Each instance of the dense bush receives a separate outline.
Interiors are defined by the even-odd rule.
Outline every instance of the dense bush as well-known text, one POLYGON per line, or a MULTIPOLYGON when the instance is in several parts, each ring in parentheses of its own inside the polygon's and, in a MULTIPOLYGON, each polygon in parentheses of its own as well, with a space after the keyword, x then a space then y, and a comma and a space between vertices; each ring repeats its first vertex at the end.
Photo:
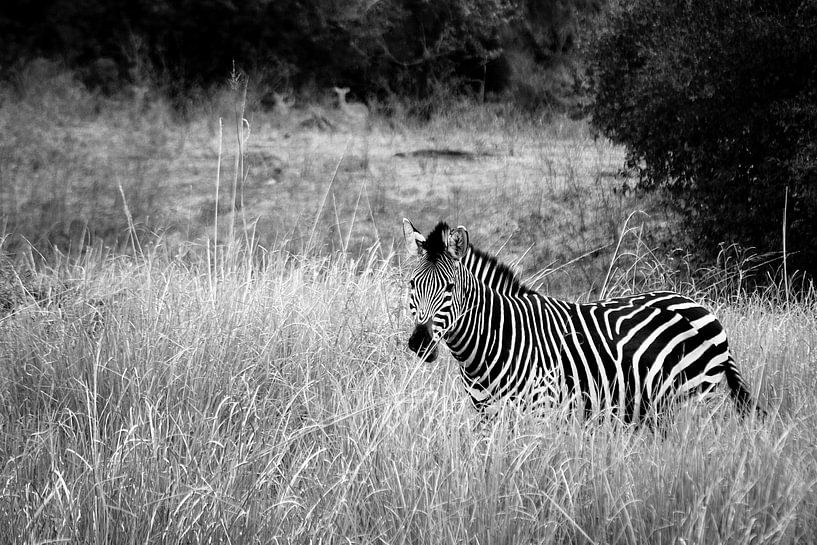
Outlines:
POLYGON ((608 137, 628 147, 628 165, 640 171, 640 186, 645 189, 666 188, 684 215, 691 239, 703 258, 713 258, 720 242, 735 242, 763 253, 782 251, 784 204, 788 193, 787 222, 789 265, 817 273, 817 56, 817 1, 808 0, 632 0, 619 3, 611 12, 590 48, 595 99, 591 107, 593 124, 608 137))
MULTIPOLYGON (((440 83, 464 90, 503 90, 511 85, 509 47, 543 70, 574 52, 576 22, 584 12, 597 10, 604 0, 436 0, 385 0, 378 2, 359 0, 269 0, 180 2, 172 0, 10 0, 0 3, 0 33, 4 42, 0 52, 0 67, 8 67, 36 56, 57 57, 70 68, 79 68, 85 82, 100 87, 114 75, 123 80, 155 76, 178 92, 223 81, 234 65, 248 74, 260 88, 278 89, 308 86, 349 85, 358 93, 428 97, 440 83)), ((531 78, 529 66, 516 67, 523 81, 531 78)))
POLYGON ((168 0, 143 0, 134 2, 91 0, 41 0, 31 1, 13 0, 0 15, 0 27, 7 43, 5 63, 23 54, 63 55, 70 66, 87 64, 100 57, 111 57, 126 71, 135 56, 143 56, 181 87, 210 83, 226 76, 234 61, 247 72, 269 71, 285 85, 292 80, 351 81, 390 79, 393 85, 408 77, 413 85, 452 69, 452 62, 481 57, 485 63, 495 58, 496 33, 519 11, 513 0, 447 0, 433 3, 421 0, 389 0, 381 2, 322 0, 296 0, 229 2, 214 0, 179 2, 168 0))

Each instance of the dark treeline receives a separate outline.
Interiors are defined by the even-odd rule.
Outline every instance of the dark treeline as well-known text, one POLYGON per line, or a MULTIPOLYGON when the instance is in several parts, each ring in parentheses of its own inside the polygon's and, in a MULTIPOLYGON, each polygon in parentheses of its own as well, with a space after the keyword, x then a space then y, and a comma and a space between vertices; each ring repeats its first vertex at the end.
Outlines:
POLYGON ((577 70, 571 70, 581 22, 587 14, 597 13, 606 0, 354 0, 5 0, 0 8, 0 34, 3 38, 0 62, 6 68, 35 57, 55 58, 75 69, 91 85, 110 80, 131 81, 150 75, 175 94, 223 82, 235 66, 269 91, 299 89, 305 86, 349 85, 359 94, 427 97, 439 83, 453 90, 484 92, 511 90, 530 106, 554 105, 578 87, 577 70), (554 70, 561 76, 554 84, 554 70))

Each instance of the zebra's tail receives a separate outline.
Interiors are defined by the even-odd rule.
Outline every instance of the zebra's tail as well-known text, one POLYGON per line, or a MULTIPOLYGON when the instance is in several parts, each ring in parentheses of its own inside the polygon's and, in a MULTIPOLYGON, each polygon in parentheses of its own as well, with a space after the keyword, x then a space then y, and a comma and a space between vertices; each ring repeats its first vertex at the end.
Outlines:
POLYGON ((742 416, 747 416, 754 410, 759 418, 765 418, 767 413, 754 401, 731 355, 725 365, 725 375, 730 395, 735 403, 738 410, 742 416))

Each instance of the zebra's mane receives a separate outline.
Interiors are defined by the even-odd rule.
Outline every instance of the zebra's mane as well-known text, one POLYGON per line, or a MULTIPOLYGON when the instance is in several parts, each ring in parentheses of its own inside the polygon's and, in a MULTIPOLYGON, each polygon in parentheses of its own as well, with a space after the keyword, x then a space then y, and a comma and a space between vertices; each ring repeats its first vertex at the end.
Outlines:
POLYGON ((440 221, 426 238, 422 245, 426 253, 426 258, 436 262, 446 251, 447 241, 447 235, 450 228, 446 222, 440 221))
POLYGON ((508 293, 523 293, 535 291, 523 283, 518 276, 509 266, 504 263, 500 262, 496 256, 489 254, 469 244, 470 250, 464 261, 471 271, 484 283, 493 289, 508 293))
MULTIPOLYGON (((499 261, 496 257, 469 244, 469 252, 463 260, 465 264, 469 269, 479 280, 493 289, 506 293, 522 293, 535 291, 522 283, 514 271, 507 265, 499 261)), ((449 228, 448 223, 440 221, 427 237, 423 245, 428 260, 437 261, 446 251, 449 228)))

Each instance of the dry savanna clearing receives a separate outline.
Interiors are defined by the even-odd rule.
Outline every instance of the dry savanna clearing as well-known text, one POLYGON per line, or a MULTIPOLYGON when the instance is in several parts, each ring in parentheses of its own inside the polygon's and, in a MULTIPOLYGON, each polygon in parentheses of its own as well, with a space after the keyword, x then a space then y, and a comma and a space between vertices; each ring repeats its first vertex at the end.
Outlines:
MULTIPOLYGON (((408 214, 429 229, 439 220, 468 225, 483 247, 506 251, 510 260, 526 256, 519 266, 530 274, 546 266, 558 266, 589 251, 605 248, 608 252, 629 212, 638 205, 633 197, 614 192, 616 174, 623 164, 623 151, 604 140, 590 137, 584 124, 564 119, 548 125, 508 123, 487 111, 479 113, 463 113, 460 120, 438 119, 428 125, 400 128, 377 122, 368 130, 350 130, 341 124, 337 130, 311 126, 280 126, 262 119, 250 123, 243 148, 247 182, 239 190, 243 198, 241 212, 268 244, 272 233, 289 241, 300 251, 313 232, 316 216, 318 221, 317 244, 324 250, 346 250, 358 256, 376 242, 390 246, 400 235, 400 218, 408 214)), ((213 126, 191 131, 191 135, 207 135, 205 143, 191 136, 189 165, 215 164, 220 142, 227 159, 221 180, 231 180, 236 150, 234 125, 219 138, 213 126)), ((204 179, 189 180, 191 194, 199 198, 186 200, 179 217, 195 218, 197 211, 214 209, 213 171, 201 170, 204 179)), ((592 270, 581 280, 590 283, 598 272, 588 260, 580 270, 592 270)))
POLYGON ((176 120, 161 100, 139 104, 88 105, 85 109, 33 94, 20 104, 4 103, 2 119, 8 144, 3 153, 11 168, 2 174, 3 211, 9 226, 19 225, 30 240, 45 236, 64 247, 82 247, 85 229, 105 240, 127 241, 126 205, 141 233, 160 233, 167 247, 189 240, 202 245, 207 238, 225 240, 231 233, 250 234, 266 249, 286 247, 294 253, 343 251, 358 257, 375 244, 391 247, 400 232, 400 219, 406 215, 428 230, 439 220, 466 225, 479 246, 500 252, 528 277, 547 269, 559 269, 543 285, 560 293, 585 294, 598 289, 628 214, 641 209, 631 225, 649 225, 648 232, 663 233, 672 215, 648 199, 621 191, 628 181, 618 176, 625 152, 603 139, 592 138, 585 123, 560 117, 546 122, 509 112, 498 106, 455 103, 426 124, 403 118, 388 119, 373 114, 366 124, 351 123, 331 101, 264 112, 250 111, 230 93, 208 103, 186 121, 176 120))

